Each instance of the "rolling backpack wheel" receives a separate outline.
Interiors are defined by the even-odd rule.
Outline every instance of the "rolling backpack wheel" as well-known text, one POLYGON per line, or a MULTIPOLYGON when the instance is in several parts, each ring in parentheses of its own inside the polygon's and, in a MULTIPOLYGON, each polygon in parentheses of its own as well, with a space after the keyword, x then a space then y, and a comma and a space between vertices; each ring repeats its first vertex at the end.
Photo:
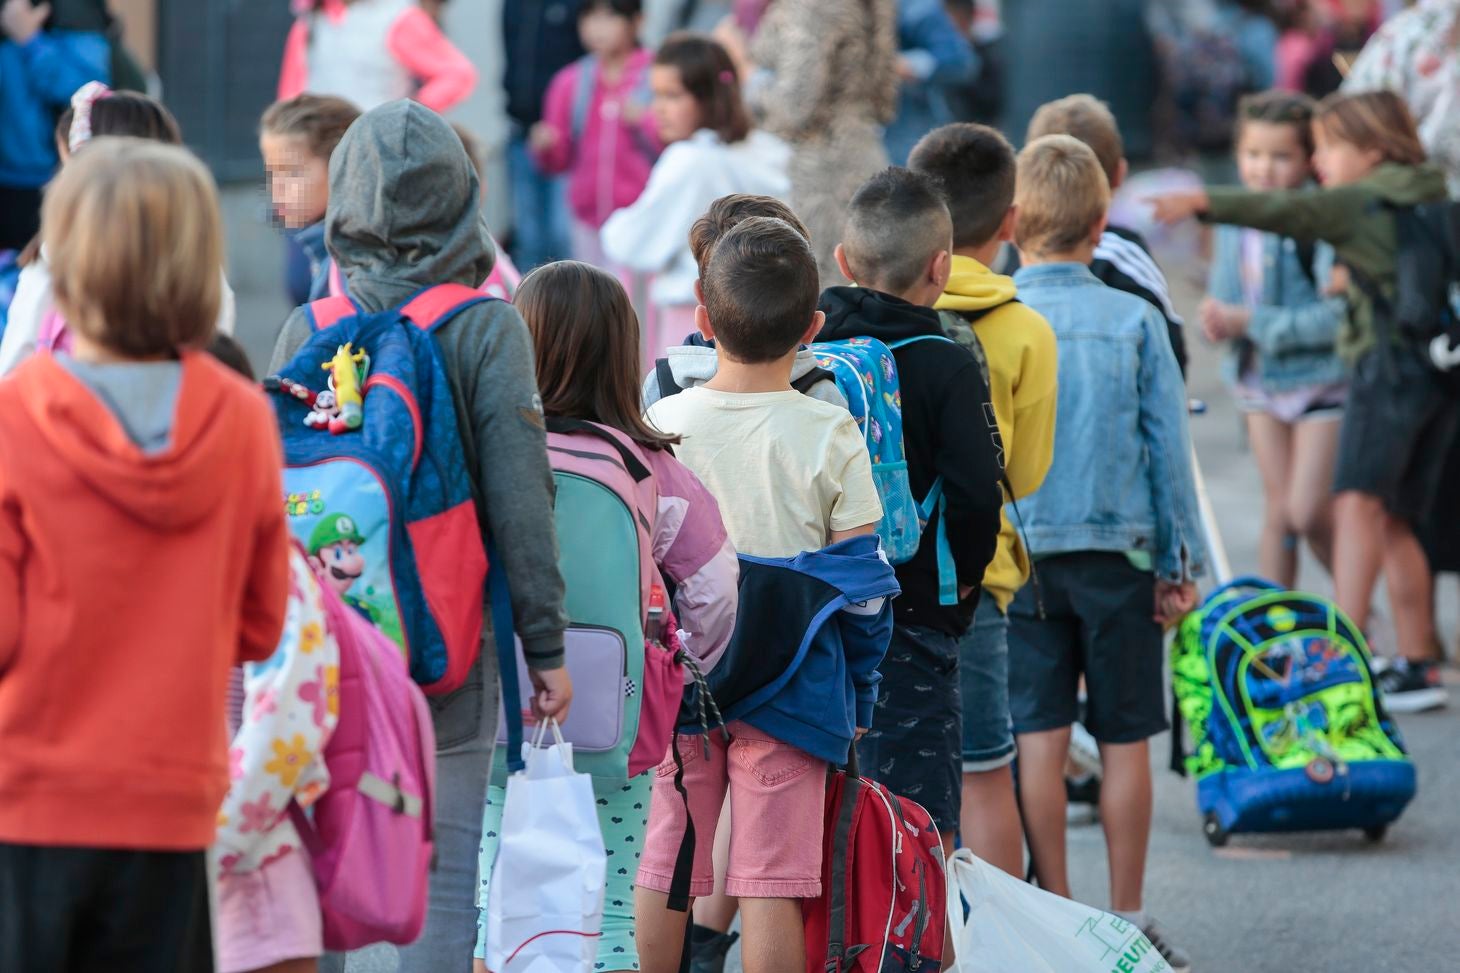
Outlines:
POLYGON ((1368 842, 1377 844, 1381 842, 1385 839, 1389 826, 1385 824, 1368 827, 1363 829, 1363 833, 1368 842))
POLYGON ((1203 832, 1209 844, 1216 849, 1226 845, 1230 836, 1226 830, 1221 824, 1215 812, 1207 812, 1203 819, 1203 832))

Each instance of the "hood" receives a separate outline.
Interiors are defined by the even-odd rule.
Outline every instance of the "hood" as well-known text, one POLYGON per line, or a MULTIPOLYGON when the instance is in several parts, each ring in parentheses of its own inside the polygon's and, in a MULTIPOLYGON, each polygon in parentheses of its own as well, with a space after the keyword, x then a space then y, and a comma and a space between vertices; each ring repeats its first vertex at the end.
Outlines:
MULTIPOLYGON (((684 344, 667 348, 665 355, 676 384, 681 388, 689 388, 703 385, 716 375, 718 364, 713 344, 697 333, 687 338, 684 344)), ((791 381, 795 382, 818 366, 814 354, 806 347, 798 351, 792 367, 791 381)))
POLYGON ((886 343, 918 336, 943 334, 937 311, 914 305, 888 294, 854 286, 828 288, 821 297, 820 308, 826 315, 826 323, 818 338, 824 341, 844 340, 855 337, 874 337, 886 343))
POLYGON ((937 309, 967 312, 986 310, 1007 303, 1016 297, 1017 290, 1012 277, 995 273, 979 261, 970 257, 955 255, 952 259, 950 276, 944 292, 935 305, 937 309))
POLYGON ((209 516, 217 504, 216 483, 230 475, 238 443, 253 437, 241 427, 263 415, 264 410, 239 409, 236 402, 224 403, 226 384, 243 384, 243 380, 202 352, 184 352, 171 445, 161 453, 145 454, 135 445, 115 416, 88 388, 49 355, 35 356, 13 375, 21 384, 21 399, 32 421, 54 451, 94 492, 128 516, 158 531, 180 531, 209 516))
POLYGON ((330 199, 325 219, 327 247, 347 280, 351 296, 369 311, 395 306, 427 286, 454 282, 475 288, 490 275, 495 261, 495 248, 480 210, 480 188, 477 174, 456 132, 440 115, 415 102, 400 99, 367 112, 352 125, 332 155, 330 166, 330 199))
POLYGON ((1388 203, 1395 206, 1412 206, 1447 199, 1447 187, 1444 171, 1439 167, 1428 163, 1415 166, 1386 162, 1376 167, 1364 181, 1388 203))

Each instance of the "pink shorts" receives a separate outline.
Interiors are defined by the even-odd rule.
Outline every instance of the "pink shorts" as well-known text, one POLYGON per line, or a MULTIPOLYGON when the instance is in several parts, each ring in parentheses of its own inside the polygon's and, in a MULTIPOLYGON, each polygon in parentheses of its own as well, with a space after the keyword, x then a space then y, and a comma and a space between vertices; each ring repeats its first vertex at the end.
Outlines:
POLYGON ((264 968, 286 960, 319 957, 323 952, 320 906, 313 873, 307 855, 297 849, 255 871, 220 875, 218 887, 218 912, 215 923, 218 973, 239 973, 264 968))
MULTIPOLYGON (((675 738, 685 767, 684 784, 696 833, 696 843, 690 894, 697 897, 712 894, 714 884, 713 845, 728 788, 732 827, 725 891, 729 896, 756 898, 815 898, 821 894, 821 881, 826 762, 739 721, 728 725, 732 738, 728 748, 721 733, 710 733, 710 760, 705 760, 703 735, 680 735, 675 738)), ((656 770, 649 825, 637 883, 647 889, 668 893, 685 827, 685 802, 674 788, 675 764, 672 753, 656 770)))

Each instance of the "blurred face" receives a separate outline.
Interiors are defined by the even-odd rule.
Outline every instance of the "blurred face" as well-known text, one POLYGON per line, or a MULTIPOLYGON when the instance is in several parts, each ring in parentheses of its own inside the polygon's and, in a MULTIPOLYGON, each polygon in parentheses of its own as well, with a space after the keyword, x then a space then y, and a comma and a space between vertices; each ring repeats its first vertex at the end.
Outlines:
POLYGON ((1321 125, 1314 124, 1315 144, 1314 165, 1324 186, 1339 186, 1351 184, 1367 176, 1383 159, 1382 153, 1373 149, 1362 149, 1348 142, 1329 136, 1321 125))
POLYGON ((313 154, 305 140, 300 136, 265 133, 261 136, 260 145, 266 168, 274 212, 288 229, 297 229, 311 225, 324 217, 329 197, 328 161, 313 154))
POLYGON ((697 102, 684 86, 677 67, 655 65, 651 71, 652 109, 660 138, 667 144, 688 139, 700 126, 700 109, 697 102))
POLYGON ((1243 122, 1236 150, 1240 178, 1246 188, 1256 191, 1266 191, 1300 188, 1310 177, 1310 165, 1298 130, 1294 125, 1256 121, 1243 122))
POLYGON ((620 56, 632 51, 636 44, 637 20, 622 17, 609 10, 600 7, 588 11, 580 17, 578 27, 582 44, 588 52, 602 58, 620 56))

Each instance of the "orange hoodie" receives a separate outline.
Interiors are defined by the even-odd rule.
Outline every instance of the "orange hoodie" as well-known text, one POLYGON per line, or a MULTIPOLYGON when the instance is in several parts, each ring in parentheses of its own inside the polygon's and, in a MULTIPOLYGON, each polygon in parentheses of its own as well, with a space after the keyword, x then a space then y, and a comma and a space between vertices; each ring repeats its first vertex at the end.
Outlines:
POLYGON ((204 354, 184 353, 171 445, 161 453, 143 455, 102 401, 48 355, 35 356, 0 384, 0 841, 23 844, 174 850, 201 850, 213 840, 217 811, 228 784, 225 696, 230 665, 271 656, 282 628, 288 588, 288 540, 280 493, 281 454, 272 411, 260 392, 204 354))

